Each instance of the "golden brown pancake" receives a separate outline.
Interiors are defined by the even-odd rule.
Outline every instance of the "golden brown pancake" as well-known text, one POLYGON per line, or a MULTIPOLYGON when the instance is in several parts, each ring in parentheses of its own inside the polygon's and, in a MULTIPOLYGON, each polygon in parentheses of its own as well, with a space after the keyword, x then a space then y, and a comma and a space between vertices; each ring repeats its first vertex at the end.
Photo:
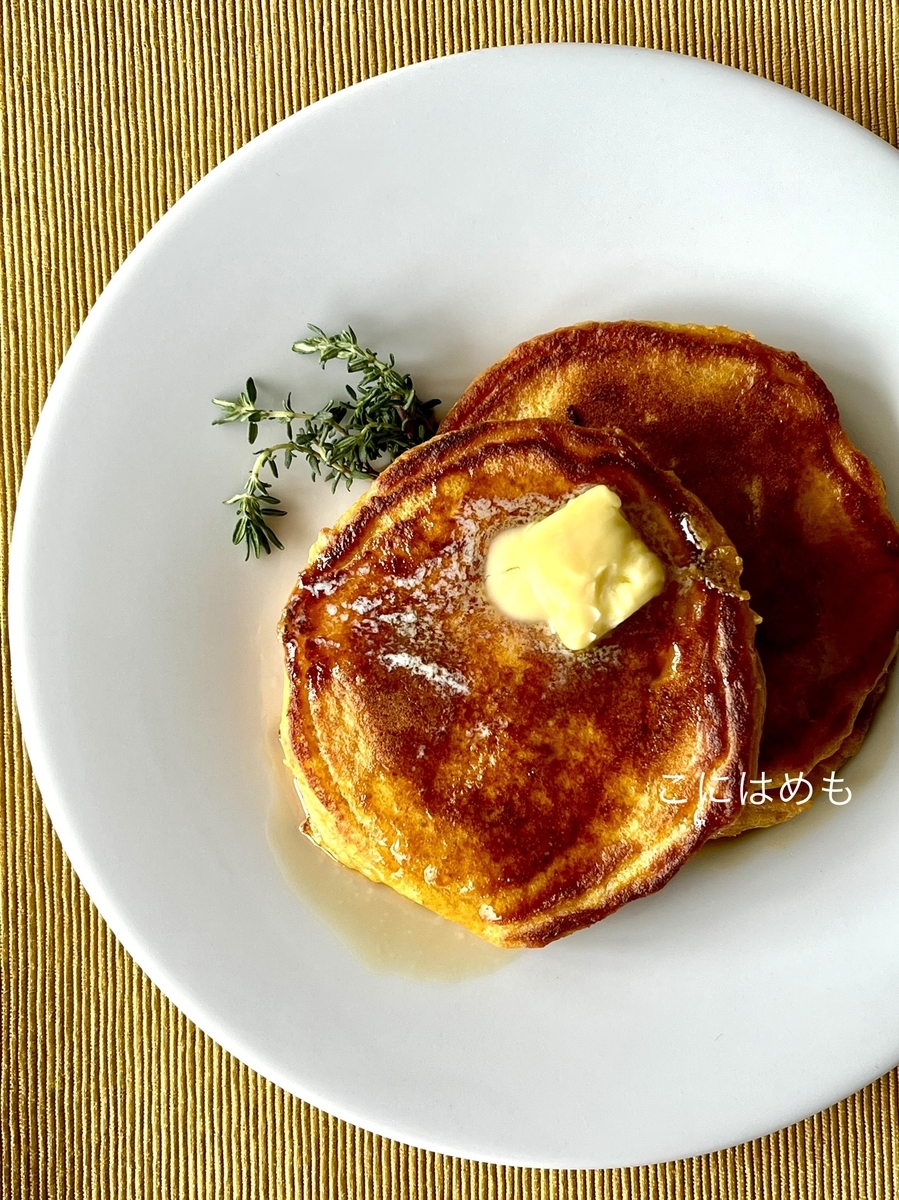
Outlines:
POLYGON ((539 946, 604 917, 625 902, 659 889, 709 836, 732 820, 740 808, 740 778, 755 771, 765 691, 754 644, 755 620, 740 585, 738 556, 720 526, 700 502, 621 434, 553 422, 527 421, 483 426, 438 437, 402 455, 312 551, 283 615, 287 681, 282 741, 308 813, 306 832, 335 858, 502 946, 539 946), (511 621, 487 600, 482 576, 488 544, 502 530, 542 518, 588 487, 602 483, 622 498, 622 515, 666 567, 664 590, 586 651, 568 651, 546 625, 511 621))
MULTIPOLYGON (((475 380, 442 424, 444 432, 489 421, 528 418, 568 419, 584 426, 618 426, 640 443, 658 467, 671 470, 709 507, 730 536, 743 560, 743 583, 762 622, 756 638, 767 681, 767 708, 759 766, 775 783, 801 772, 818 781, 858 749, 874 711, 866 698, 880 695, 895 652, 899 627, 899 530, 887 508, 882 480, 870 461, 847 440, 836 406, 824 382, 797 355, 772 348, 726 328, 620 322, 566 327, 525 342, 475 380)), ((729 833, 786 819, 805 809, 777 800, 762 806, 746 806, 729 833)))

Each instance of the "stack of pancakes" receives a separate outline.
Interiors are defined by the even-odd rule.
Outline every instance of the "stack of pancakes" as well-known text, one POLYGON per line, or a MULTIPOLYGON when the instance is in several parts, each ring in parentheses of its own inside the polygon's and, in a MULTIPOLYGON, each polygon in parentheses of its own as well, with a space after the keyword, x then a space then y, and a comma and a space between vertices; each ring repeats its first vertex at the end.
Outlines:
POLYGON ((792 785, 801 775, 816 786, 859 748, 885 686, 899 632, 899 534, 874 467, 847 439, 827 387, 801 359, 729 330, 624 322, 564 328, 523 344, 473 382, 431 441, 402 455, 313 550, 282 618, 288 677, 282 739, 305 805, 308 834, 334 857, 501 945, 544 945, 663 885, 705 840, 784 820, 804 810, 792 785), (596 483, 619 495, 624 517, 667 569, 664 591, 585 651, 567 651, 546 626, 510 621, 486 600, 482 572, 488 544, 500 530, 540 519, 596 483))

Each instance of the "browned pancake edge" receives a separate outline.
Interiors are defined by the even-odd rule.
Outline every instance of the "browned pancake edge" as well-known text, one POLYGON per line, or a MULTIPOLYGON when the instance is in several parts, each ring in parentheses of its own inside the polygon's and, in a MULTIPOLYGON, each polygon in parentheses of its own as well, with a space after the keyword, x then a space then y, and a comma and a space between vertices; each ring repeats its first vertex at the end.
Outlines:
POLYGON ((658 470, 628 437, 556 422, 517 421, 444 434, 400 457, 333 529, 323 531, 285 609, 281 627, 288 667, 282 742, 308 811, 307 833, 335 858, 501 946, 540 946, 604 917, 624 903, 660 888, 704 841, 738 815, 741 778, 756 770, 765 688, 754 646, 755 620, 740 584, 738 556, 717 521, 672 475, 658 470), (602 482, 621 496, 624 515, 667 567, 665 590, 587 651, 568 652, 546 627, 511 621, 490 604, 483 589, 483 565, 488 543, 500 530, 549 515, 574 494, 602 482))
MULTIPOLYGON (((846 438, 833 397, 820 377, 795 354, 769 347, 750 335, 723 328, 626 322, 584 324, 556 330, 523 343, 477 378, 442 423, 445 432, 492 420, 541 417, 570 420, 586 426, 615 425, 634 438, 660 467, 674 471, 720 520, 744 561, 743 582, 762 621, 756 640, 767 678, 768 706, 761 750, 761 770, 777 784, 788 774, 814 776, 818 765, 836 766, 856 751, 874 713, 868 698, 882 695, 881 683, 895 653, 899 628, 899 530, 887 507, 884 486, 873 464, 846 438)), ((778 802, 741 813, 738 830, 786 819, 803 809, 778 802)))

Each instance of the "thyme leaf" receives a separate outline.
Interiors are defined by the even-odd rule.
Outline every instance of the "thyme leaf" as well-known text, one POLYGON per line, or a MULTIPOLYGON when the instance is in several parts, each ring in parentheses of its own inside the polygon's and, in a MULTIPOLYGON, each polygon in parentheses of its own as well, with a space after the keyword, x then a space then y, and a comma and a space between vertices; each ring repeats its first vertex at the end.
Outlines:
POLYGON ((251 377, 237 400, 213 400, 223 413, 213 424, 245 423, 250 444, 255 444, 261 423, 271 420, 286 427, 287 441, 257 451, 244 491, 224 502, 236 506, 237 520, 233 535, 234 544, 246 546, 246 558, 284 547, 265 519, 286 515, 279 499, 271 494, 271 483, 260 478, 266 466, 277 479, 279 453, 284 467, 288 469, 295 458, 305 457, 314 481, 320 476, 335 489, 341 481, 348 487, 356 479, 372 479, 402 452, 430 438, 437 430, 436 399, 424 401, 417 396, 411 377, 398 371, 392 354, 384 362, 374 351, 362 347, 351 327, 329 336, 317 326, 309 325, 312 336, 294 343, 293 350, 301 355, 318 354, 323 369, 330 360, 344 361, 348 373, 362 375, 355 387, 347 386, 345 396, 328 401, 321 410, 311 413, 294 411, 289 394, 282 409, 266 410, 257 405, 257 389, 251 377))

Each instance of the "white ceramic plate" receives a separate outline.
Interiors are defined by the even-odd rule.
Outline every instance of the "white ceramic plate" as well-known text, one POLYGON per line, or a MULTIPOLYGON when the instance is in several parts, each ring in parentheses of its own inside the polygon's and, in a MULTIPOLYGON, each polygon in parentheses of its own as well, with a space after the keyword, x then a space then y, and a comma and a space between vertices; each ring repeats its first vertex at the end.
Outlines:
POLYGON ((398 1139, 473 1158, 546 1166, 611 1166, 688 1156, 757 1136, 815 1111, 871 1080, 899 1060, 899 808, 895 686, 862 753, 846 774, 856 795, 846 807, 819 804, 789 826, 701 852, 663 892, 545 950, 505 955, 324 860, 297 838, 274 740, 278 706, 276 620, 310 540, 348 500, 304 483, 300 464, 285 481, 287 553, 247 564, 229 542, 233 513, 219 503, 240 485, 250 455, 240 428, 212 429, 212 395, 235 395, 251 372, 267 397, 319 402, 346 382, 341 369, 322 371, 289 351, 309 320, 333 329, 351 321, 366 344, 394 352, 424 392, 453 400, 476 373, 524 337, 579 319, 635 317, 728 324, 807 357, 835 391, 850 434, 899 491, 899 154, 826 108, 742 73, 671 55, 605 47, 554 46, 475 53, 400 71, 336 95, 265 134, 213 172, 161 221, 119 272, 87 320, 53 386, 26 469, 13 545, 11 612, 16 690, 31 756, 50 813, 77 872, 117 935, 160 987, 202 1028, 262 1074, 333 1113, 398 1139))

